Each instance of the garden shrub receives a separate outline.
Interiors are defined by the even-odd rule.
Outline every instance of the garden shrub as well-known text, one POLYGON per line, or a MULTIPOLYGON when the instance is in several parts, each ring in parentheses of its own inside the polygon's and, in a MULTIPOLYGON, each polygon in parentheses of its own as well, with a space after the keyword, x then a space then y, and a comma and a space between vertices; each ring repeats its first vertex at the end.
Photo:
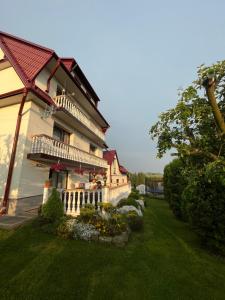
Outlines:
POLYGON ((54 188, 50 196, 45 204, 44 203, 42 207, 42 211, 41 215, 46 219, 53 223, 56 222, 57 222, 63 217, 64 213, 64 209, 63 204, 60 198, 60 196, 57 190, 54 188))
POLYGON ((183 174, 184 166, 183 162, 179 159, 175 159, 164 168, 164 193, 165 197, 168 202, 171 209, 176 217, 183 219, 185 219, 185 217, 183 213, 182 194, 187 183, 186 177, 183 174))
POLYGON ((133 191, 129 194, 128 198, 132 199, 137 200, 140 198, 140 195, 138 190, 131 190, 133 191))
POLYGON ((142 229, 143 227, 143 218, 137 215, 138 214, 134 211, 130 211, 126 216, 128 225, 129 225, 130 229, 134 231, 138 231, 142 229))
POLYGON ((77 220, 76 219, 69 216, 64 216, 61 220, 61 221, 57 228, 57 235, 63 238, 67 239, 71 239, 73 237, 73 233, 75 225, 77 222, 77 220))
POLYGON ((95 219, 97 216, 97 212, 94 207, 93 205, 89 204, 84 207, 80 209, 80 214, 77 218, 78 221, 80 222, 87 223, 91 222, 91 220, 95 219))
POLYGON ((96 220, 94 221, 96 222, 91 222, 100 233, 100 235, 107 236, 113 236, 118 235, 127 230, 127 225, 125 220, 124 217, 119 214, 113 214, 111 218, 107 220, 100 218, 96 220))
POLYGON ((137 208, 138 210, 140 207, 140 205, 134 200, 136 199, 130 198, 124 198, 122 199, 118 202, 117 207, 119 207, 119 208, 126 205, 130 206, 131 205, 137 208))
POLYGON ((219 252, 225 254, 225 175, 225 167, 219 162, 215 162, 207 165, 201 172, 201 174, 196 174, 196 176, 192 177, 187 187, 183 193, 183 198, 186 203, 186 210, 190 222, 202 239, 202 241, 210 247, 219 252))
POLYGON ((111 204, 113 203, 106 203, 102 202, 100 205, 105 212, 109 213, 113 213, 114 212, 116 208, 111 204))

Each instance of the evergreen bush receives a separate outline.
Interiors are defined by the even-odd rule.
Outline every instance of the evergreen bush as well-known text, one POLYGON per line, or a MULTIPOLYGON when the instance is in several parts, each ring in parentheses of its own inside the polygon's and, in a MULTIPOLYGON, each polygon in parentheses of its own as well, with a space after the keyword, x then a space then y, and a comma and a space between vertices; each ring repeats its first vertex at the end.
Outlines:
POLYGON ((42 205, 42 217, 43 217, 48 220, 52 223, 57 222, 63 217, 64 213, 64 209, 63 204, 60 198, 59 192, 54 188, 53 188, 52 192, 46 203, 42 205))

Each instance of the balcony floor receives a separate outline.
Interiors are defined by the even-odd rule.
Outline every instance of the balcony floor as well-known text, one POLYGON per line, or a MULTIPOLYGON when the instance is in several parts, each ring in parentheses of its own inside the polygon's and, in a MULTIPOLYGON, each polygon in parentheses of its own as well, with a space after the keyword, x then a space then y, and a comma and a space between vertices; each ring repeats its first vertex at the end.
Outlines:
POLYGON ((60 163, 64 164, 69 169, 80 167, 80 164, 83 168, 87 168, 92 169, 96 171, 100 170, 105 169, 105 168, 92 165, 84 163, 82 163, 67 159, 63 158, 56 157, 51 155, 40 153, 36 153, 34 154, 30 153, 28 154, 27 155, 27 159, 50 166, 50 165, 55 164, 60 161, 60 163))

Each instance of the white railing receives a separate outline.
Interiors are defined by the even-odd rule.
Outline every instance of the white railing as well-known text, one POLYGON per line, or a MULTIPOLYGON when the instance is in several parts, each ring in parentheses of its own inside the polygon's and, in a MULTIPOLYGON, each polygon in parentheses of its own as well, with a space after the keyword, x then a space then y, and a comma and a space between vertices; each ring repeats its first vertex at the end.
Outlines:
POLYGON ((109 187, 108 192, 108 202, 113 203, 111 204, 115 205, 123 198, 127 198, 128 196, 131 192, 131 187, 130 183, 128 183, 126 184, 121 185, 114 187, 109 187))
POLYGON ((103 159, 82 150, 75 147, 56 140, 46 135, 37 135, 33 137, 31 150, 31 154, 45 154, 60 158, 67 159, 73 161, 103 168, 107 168, 107 162, 103 159))
POLYGON ((64 95, 60 95, 53 98, 53 99, 56 105, 65 109, 71 114, 78 120, 87 127, 93 132, 100 138, 103 140, 105 140, 105 134, 89 119, 69 97, 70 96, 64 95))
MULTIPOLYGON (((130 183, 115 187, 112 188, 105 186, 100 189, 91 190, 87 189, 62 189, 58 190, 60 194, 61 201, 63 202, 65 214, 70 215, 76 216, 80 214, 80 209, 86 205, 90 204, 94 206, 96 210, 101 210, 101 202, 110 202, 115 206, 122 198, 126 198, 131 192, 131 187, 130 183)), ((51 193, 52 188, 44 188, 43 199, 43 205, 47 201, 51 193)))
POLYGON ((102 201, 102 191, 101 189, 95 190, 82 190, 79 189, 75 190, 66 190, 62 192, 61 197, 64 206, 64 210, 65 214, 75 216, 80 214, 80 209, 86 205, 86 204, 90 204, 94 206, 96 210, 100 210, 100 204, 102 201))

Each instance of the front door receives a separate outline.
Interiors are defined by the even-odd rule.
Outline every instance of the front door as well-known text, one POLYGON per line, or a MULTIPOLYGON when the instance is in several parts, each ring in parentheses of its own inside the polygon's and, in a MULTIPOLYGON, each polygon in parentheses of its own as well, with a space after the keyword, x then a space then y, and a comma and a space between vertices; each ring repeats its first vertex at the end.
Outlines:
POLYGON ((59 189, 66 189, 67 187, 67 181, 68 175, 68 171, 61 171, 57 172, 57 171, 50 170, 49 177, 49 178, 52 182, 52 187, 59 189))

